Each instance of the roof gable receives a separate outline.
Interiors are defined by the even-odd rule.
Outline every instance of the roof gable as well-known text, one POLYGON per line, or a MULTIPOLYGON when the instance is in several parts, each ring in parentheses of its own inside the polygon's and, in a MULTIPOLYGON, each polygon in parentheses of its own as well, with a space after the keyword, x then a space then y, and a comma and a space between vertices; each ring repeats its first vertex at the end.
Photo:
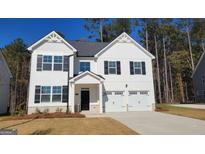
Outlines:
POLYGON ((95 79, 99 81, 103 81, 104 79, 98 75, 94 73, 89 71, 84 71, 86 72, 83 72, 70 80, 70 82, 74 82, 81 79, 82 78, 88 75, 91 76, 95 79))
POLYGON ((44 41, 51 42, 61 42, 65 44, 67 46, 72 50, 75 52, 78 51, 63 38, 57 33, 54 31, 53 31, 47 35, 39 40, 39 41, 36 42, 29 47, 28 46, 28 50, 32 51, 36 46, 44 42, 44 41))
POLYGON ((118 42, 123 43, 133 43, 135 45, 148 56, 152 59, 156 58, 149 52, 139 44, 132 38, 126 33, 124 32, 119 36, 106 46, 94 56, 97 57, 98 57, 109 48, 114 45, 114 44, 118 42))

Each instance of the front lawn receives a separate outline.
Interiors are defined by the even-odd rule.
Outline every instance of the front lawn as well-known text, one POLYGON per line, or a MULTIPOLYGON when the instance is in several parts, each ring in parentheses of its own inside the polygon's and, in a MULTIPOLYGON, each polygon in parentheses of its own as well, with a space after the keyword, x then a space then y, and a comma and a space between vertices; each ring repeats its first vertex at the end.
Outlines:
POLYGON ((17 129, 18 133, 18 134, 25 135, 30 134, 34 135, 37 134, 44 135, 48 134, 53 135, 132 135, 137 134, 137 133, 119 122, 113 119, 109 118, 53 118, 51 119, 36 119, 18 120, 0 121, 0 128, 17 129))
POLYGON ((205 109, 200 109, 188 108, 182 107, 172 106, 168 104, 157 104, 156 107, 156 111, 161 112, 177 115, 193 118, 203 120, 205 120, 205 109))

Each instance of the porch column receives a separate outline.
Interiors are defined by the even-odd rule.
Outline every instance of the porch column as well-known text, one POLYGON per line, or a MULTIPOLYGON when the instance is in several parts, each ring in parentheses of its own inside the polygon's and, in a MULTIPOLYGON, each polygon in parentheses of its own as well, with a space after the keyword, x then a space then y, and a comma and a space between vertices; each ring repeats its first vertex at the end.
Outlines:
POLYGON ((70 83, 69 93, 70 101, 71 112, 74 113, 75 111, 75 83, 71 82, 73 83, 70 83))
POLYGON ((103 89, 102 84, 102 82, 100 82, 99 87, 99 97, 100 109, 100 113, 103 113, 103 92, 102 87, 103 89))

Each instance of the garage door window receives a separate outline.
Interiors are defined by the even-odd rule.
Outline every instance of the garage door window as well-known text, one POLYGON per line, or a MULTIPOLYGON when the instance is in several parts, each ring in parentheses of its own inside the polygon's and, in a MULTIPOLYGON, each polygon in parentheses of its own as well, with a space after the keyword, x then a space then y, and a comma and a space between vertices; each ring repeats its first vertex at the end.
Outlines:
POLYGON ((104 95, 112 95, 112 91, 106 91, 105 93, 104 91, 104 95))
POLYGON ((129 91, 129 95, 137 95, 138 92, 136 91, 129 91))
POLYGON ((140 91, 140 95, 148 95, 148 91, 140 91))
POLYGON ((123 91, 117 91, 116 90, 115 95, 123 95, 123 91))

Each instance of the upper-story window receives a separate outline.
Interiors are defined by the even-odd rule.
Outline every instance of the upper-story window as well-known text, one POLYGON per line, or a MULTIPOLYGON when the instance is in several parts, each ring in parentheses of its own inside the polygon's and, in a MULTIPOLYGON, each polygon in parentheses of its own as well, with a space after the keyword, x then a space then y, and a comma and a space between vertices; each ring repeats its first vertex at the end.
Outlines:
POLYGON ((39 71, 53 71, 51 70, 58 71, 63 71, 68 72, 69 70, 69 66, 70 68, 69 63, 70 59, 69 56, 65 55, 66 56, 59 56, 43 55, 37 55, 37 63, 36 70, 39 71))
POLYGON ((48 55, 44 55, 46 56, 43 56, 43 70, 52 70, 52 56, 48 55))
POLYGON ((117 74, 117 62, 115 61, 109 61, 108 64, 108 70, 109 74, 117 74))
POLYGON ((141 74, 145 75, 146 73, 146 69, 145 62, 141 62, 137 61, 133 62, 134 61, 130 61, 130 73, 131 75, 138 74, 140 75, 141 74))
POLYGON ((54 70, 61 71, 62 69, 63 64, 63 60, 62 56, 54 56, 54 70))
POLYGON ((142 74, 142 63, 140 62, 136 62, 132 63, 135 64, 133 66, 134 70, 134 74, 142 74))
POLYGON ((121 74, 121 70, 120 61, 104 61, 104 73, 107 74, 115 74, 120 75, 121 74))
POLYGON ((80 62, 80 72, 89 71, 90 71, 90 62, 80 62))

